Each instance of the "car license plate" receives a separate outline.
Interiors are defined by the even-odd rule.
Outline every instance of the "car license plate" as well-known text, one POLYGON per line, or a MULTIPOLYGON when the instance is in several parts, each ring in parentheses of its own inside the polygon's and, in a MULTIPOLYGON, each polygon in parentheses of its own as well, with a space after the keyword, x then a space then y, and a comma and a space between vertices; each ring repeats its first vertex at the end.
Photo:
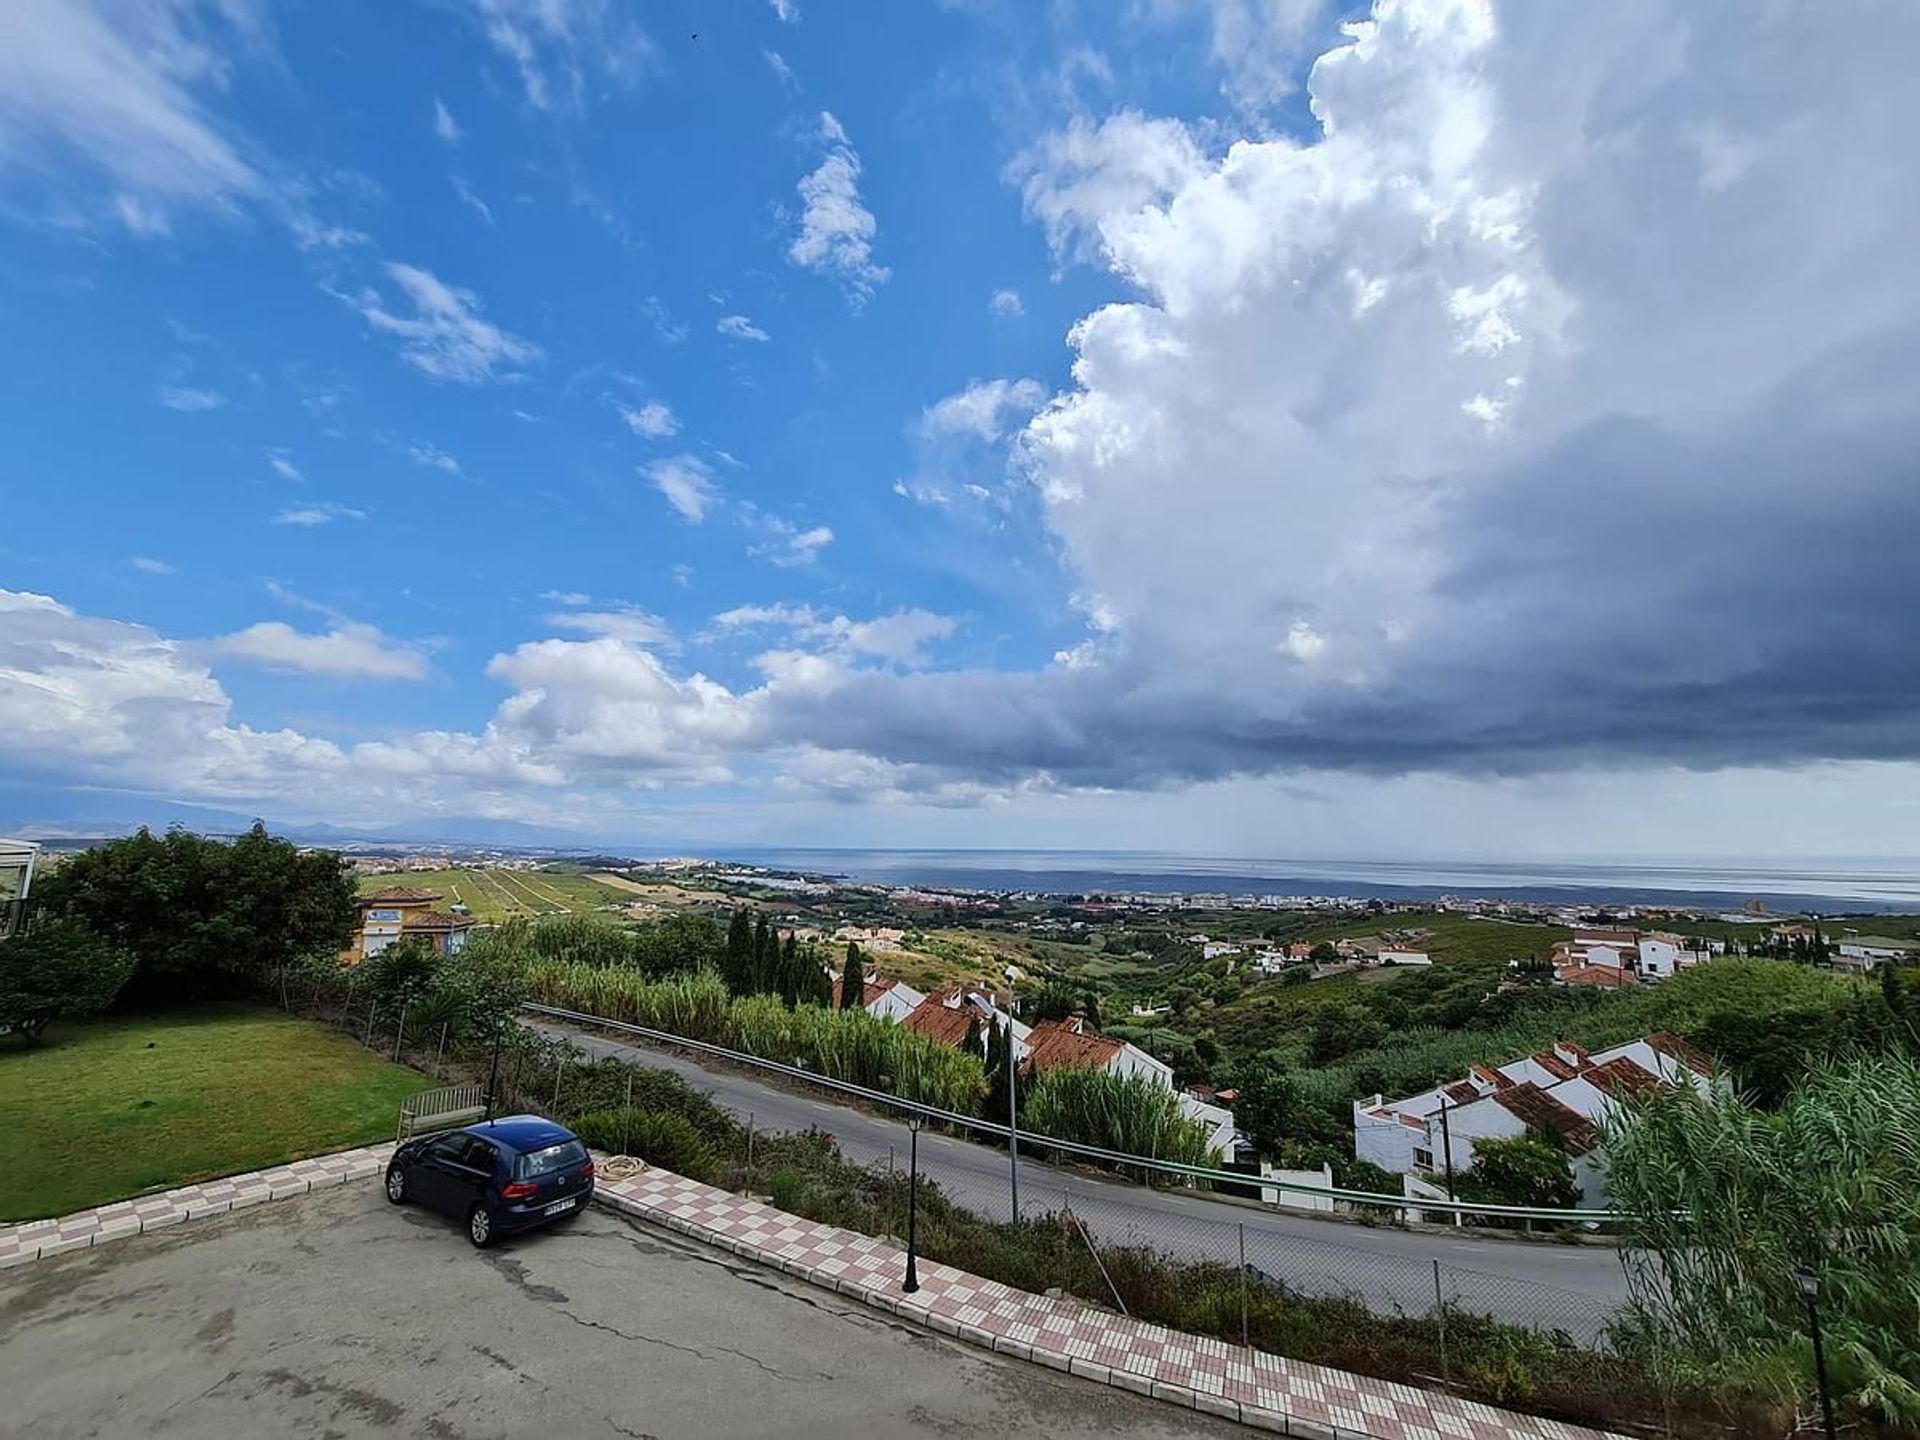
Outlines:
POLYGON ((577 1197, 563 1200, 546 1206, 542 1213, 547 1216, 557 1215, 573 1208, 577 1202, 577 1197))

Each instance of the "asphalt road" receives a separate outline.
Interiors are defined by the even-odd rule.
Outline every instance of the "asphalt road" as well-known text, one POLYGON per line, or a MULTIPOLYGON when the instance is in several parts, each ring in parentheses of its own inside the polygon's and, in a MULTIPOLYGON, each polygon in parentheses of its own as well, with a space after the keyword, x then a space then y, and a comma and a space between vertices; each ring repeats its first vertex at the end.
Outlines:
MULTIPOLYGON (((1434 1302, 1437 1260, 1442 1293, 1473 1311, 1591 1339, 1627 1297, 1626 1279, 1619 1258, 1611 1248, 1351 1224, 1079 1175, 1023 1158, 1020 1169, 1021 1211, 1060 1209, 1064 1202, 1101 1238, 1146 1244, 1168 1253, 1239 1263, 1240 1225, 1245 1225, 1246 1263, 1306 1293, 1356 1296, 1381 1312, 1425 1312, 1434 1302)), ((906 1165, 908 1133, 904 1124, 824 1099, 815 1099, 674 1054, 542 1022, 541 1029, 567 1037, 594 1055, 613 1056, 674 1070, 741 1117, 773 1131, 819 1127, 835 1136, 845 1154, 863 1164, 889 1159, 906 1165)), ((1007 1153, 951 1137, 922 1132, 920 1166, 960 1203, 1001 1220, 1010 1214, 1007 1153)))
POLYGON ((37 1440, 169 1436, 205 1440, 367 1436, 473 1440, 522 1436, 689 1440, 717 1437, 1137 1437, 1141 1440, 1247 1435, 1240 1427, 957 1344, 839 1297, 594 1208, 565 1229, 516 1239, 489 1253, 473 1252, 455 1224, 415 1209, 389 1208, 374 1180, 188 1224, 0 1272, 0 1436, 37 1440))

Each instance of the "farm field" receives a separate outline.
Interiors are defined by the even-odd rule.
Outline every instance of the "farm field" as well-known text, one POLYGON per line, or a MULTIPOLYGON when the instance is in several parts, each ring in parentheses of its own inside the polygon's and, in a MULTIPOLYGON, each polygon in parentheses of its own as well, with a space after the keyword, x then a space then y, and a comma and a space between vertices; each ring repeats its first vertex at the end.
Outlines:
POLYGON ((590 911, 622 901, 618 888, 580 874, 516 870, 497 867, 473 867, 457 869, 361 876, 358 883, 362 895, 396 885, 437 892, 444 896, 442 904, 463 903, 478 920, 489 925, 523 917, 590 911))

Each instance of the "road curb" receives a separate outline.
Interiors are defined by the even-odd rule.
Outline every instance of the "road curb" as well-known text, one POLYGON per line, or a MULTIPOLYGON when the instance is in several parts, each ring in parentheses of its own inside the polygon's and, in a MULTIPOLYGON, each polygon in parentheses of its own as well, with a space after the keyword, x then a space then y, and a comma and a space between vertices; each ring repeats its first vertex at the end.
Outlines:
POLYGON ((378 1174, 396 1147, 390 1142, 285 1163, 260 1170, 186 1186, 128 1200, 123 1200, 60 1217, 0 1226, 0 1270, 187 1222, 207 1218, 262 1203, 290 1198, 378 1174))

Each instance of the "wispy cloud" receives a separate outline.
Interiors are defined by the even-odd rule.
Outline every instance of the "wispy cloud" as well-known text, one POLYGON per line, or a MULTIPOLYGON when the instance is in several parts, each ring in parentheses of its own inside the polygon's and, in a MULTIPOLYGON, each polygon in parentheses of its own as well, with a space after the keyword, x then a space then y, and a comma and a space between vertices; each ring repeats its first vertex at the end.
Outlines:
POLYGON ((207 643, 218 657, 283 672, 307 673, 337 679, 379 679, 426 680, 432 669, 422 648, 391 638, 373 625, 338 619, 331 630, 321 633, 302 632, 281 621, 261 622, 207 643))
POLYGON ((822 163, 798 182, 797 189, 804 205, 798 231, 788 249, 789 258, 794 264, 835 279, 856 309, 890 276, 890 270, 873 262, 871 245, 877 233, 877 221, 860 197, 861 162, 842 125, 831 112, 821 112, 818 133, 829 149, 822 163))
POLYGON ((461 474, 461 465, 457 458, 429 442, 420 441, 411 443, 406 448, 406 453, 413 462, 424 467, 436 469, 450 475, 461 474))
POLYGON ((269 466, 280 479, 292 483, 302 482, 305 478, 303 474, 288 457, 286 453, 281 451, 268 451, 267 458, 269 466))
POLYGON ((799 568, 812 564, 823 550, 835 541, 833 529, 825 525, 805 527, 775 516, 761 515, 756 521, 765 538, 750 547, 750 554, 784 568, 799 568))
POLYGON ((505 331, 482 317, 480 302, 473 292, 447 285, 428 270, 391 261, 383 269, 413 305, 412 315, 396 314, 378 292, 366 287, 355 297, 346 297, 372 327, 401 340, 403 358, 417 369, 437 379, 476 384, 504 376, 499 373, 540 359, 540 347, 505 331))
POLYGON ((433 129, 439 139, 448 144, 456 144, 462 139, 463 131, 441 98, 436 95, 434 101, 433 129))
POLYGON ((608 4, 605 0, 467 0, 490 44, 513 64, 528 102, 537 109, 580 108, 586 100, 588 68, 612 84, 626 88, 659 66, 658 50, 643 30, 629 19, 626 7, 608 4))
POLYGON ((671 627, 660 617, 637 607, 622 605, 599 610, 571 609, 545 616, 545 622, 556 627, 614 639, 640 646, 676 648, 671 627))
POLYGON ((1025 313, 1024 303, 1019 291, 1009 288, 995 290, 989 300, 989 309, 993 314, 1010 317, 1018 317, 1025 313))
POLYGON ((721 492, 708 465, 696 456, 683 454, 652 462, 642 468, 642 472, 688 524, 699 524, 719 501, 721 492))
POLYGON ((770 0, 771 5, 778 19, 783 23, 790 25, 798 25, 800 18, 800 12, 796 0, 770 0))
POLYGON ((664 439, 673 437, 680 429, 680 423, 669 406, 659 400, 649 400, 636 407, 615 401, 615 407, 632 433, 646 439, 664 439))
POLYGON ((330 502, 281 509, 274 517, 272 522, 277 525, 310 528, 329 524, 337 520, 365 520, 365 510, 330 502))
POLYGON ((478 196, 461 176, 453 174, 450 178, 455 193, 466 206, 473 210, 491 227, 496 223, 491 208, 478 196))
POLYGON ((798 91, 800 87, 797 76, 789 63, 779 52, 769 49, 763 49, 762 54, 765 61, 782 86, 790 91, 798 91))
POLYGON ((182 412, 201 412, 222 408, 229 403, 225 396, 216 391, 202 388, 163 386, 156 391, 156 400, 162 407, 182 412))
POLYGON ((769 334, 746 316, 741 314, 731 314, 721 318, 716 325, 717 332, 729 338, 757 342, 767 342, 770 338, 769 334))
POLYGON ((176 566, 159 559, 141 555, 137 555, 129 558, 128 563, 131 568, 146 574, 157 576, 168 576, 177 573, 176 566))
POLYGON ((667 345, 678 345, 686 339, 689 333, 687 324, 676 319, 662 300, 656 296, 648 296, 641 306, 642 311, 649 319, 656 339, 667 345))

